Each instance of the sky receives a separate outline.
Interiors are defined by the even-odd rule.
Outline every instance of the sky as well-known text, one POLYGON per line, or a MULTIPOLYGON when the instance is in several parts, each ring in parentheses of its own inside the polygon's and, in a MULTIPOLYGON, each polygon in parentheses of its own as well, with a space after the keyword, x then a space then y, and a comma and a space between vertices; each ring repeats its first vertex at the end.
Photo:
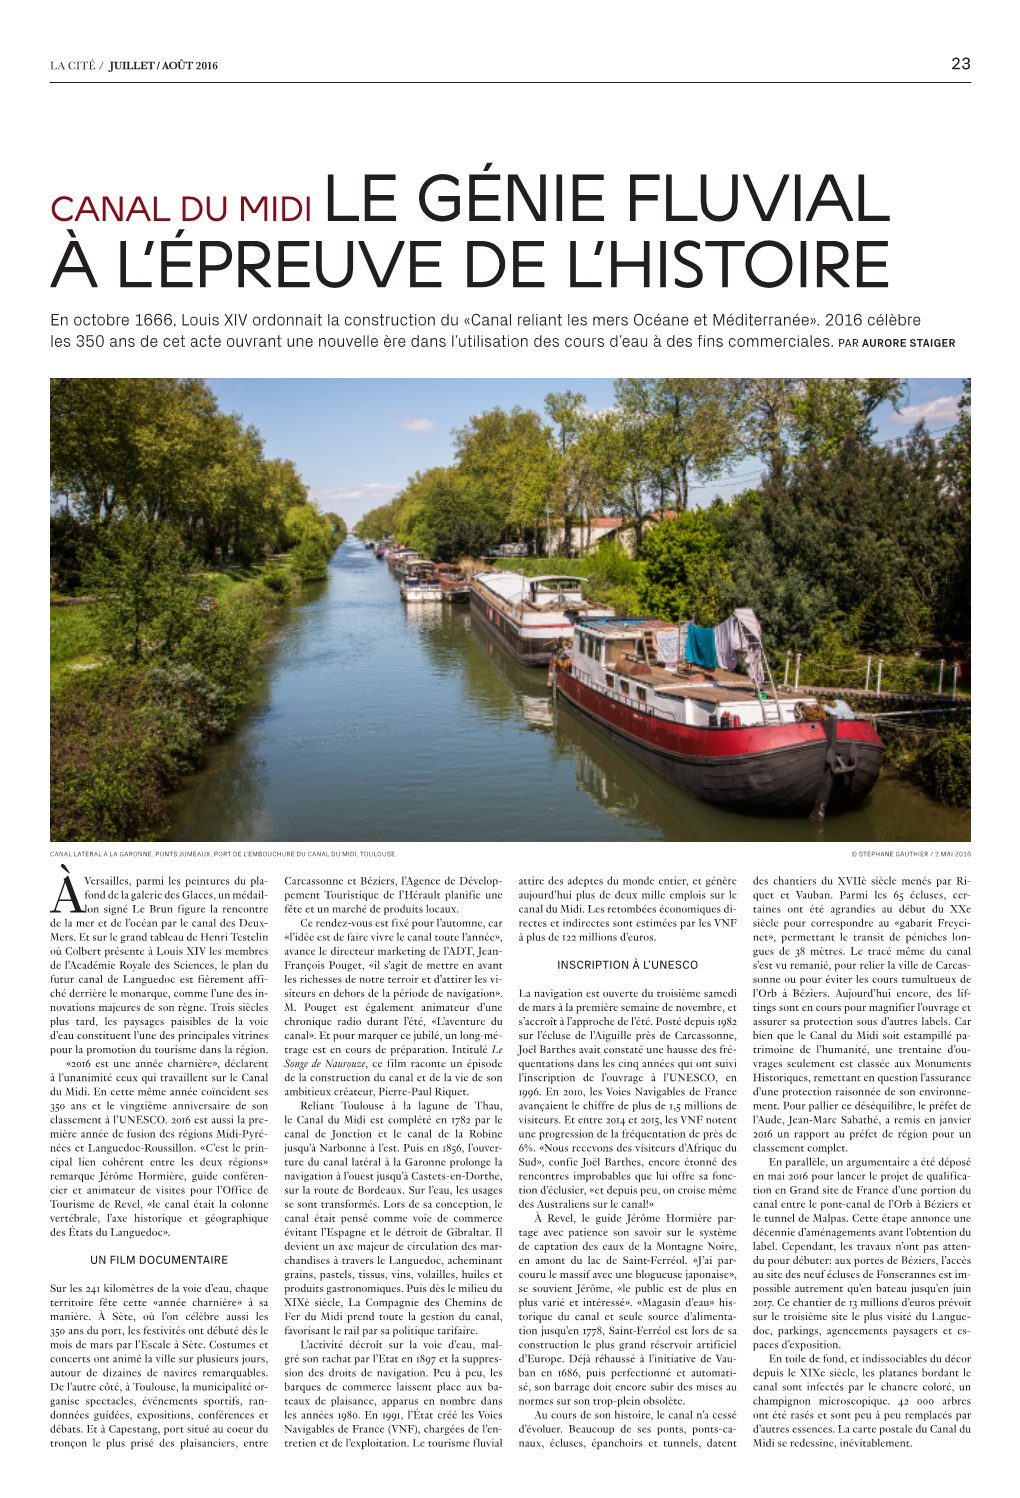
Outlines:
MULTIPOLYGON (((563 379, 215 379, 208 381, 223 411, 235 412, 262 433, 267 457, 291 458, 321 508, 336 512, 350 525, 401 490, 414 472, 453 462, 452 429, 463 426, 471 416, 500 405, 505 409, 518 405, 542 412, 545 395, 568 388, 585 394, 589 407, 600 411, 613 405, 613 380, 573 378, 563 379)), ((886 405, 875 414, 877 441, 891 441, 904 436, 922 416, 933 435, 953 424, 963 379, 910 379, 906 406, 898 414, 886 405)), ((693 506, 709 503, 716 493, 727 497, 758 482, 760 463, 746 458, 719 481, 690 490, 693 506)))

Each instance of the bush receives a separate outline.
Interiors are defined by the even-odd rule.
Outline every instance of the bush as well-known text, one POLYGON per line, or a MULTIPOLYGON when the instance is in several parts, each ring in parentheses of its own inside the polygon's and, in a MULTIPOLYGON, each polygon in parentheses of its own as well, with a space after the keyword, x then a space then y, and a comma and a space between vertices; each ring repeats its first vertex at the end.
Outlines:
POLYGON ((969 725, 956 724, 947 731, 935 734, 920 754, 916 777, 925 790, 935 799, 952 806, 967 807, 971 806, 971 731, 969 725))
POLYGON ((955 723, 947 729, 929 730, 923 734, 903 733, 891 734, 887 740, 886 761, 891 768, 920 785, 932 798, 951 806, 966 808, 971 806, 971 728, 969 723, 955 723))
POLYGON ((94 608, 97 630, 107 652, 118 663, 128 659, 133 663, 156 654, 171 656, 194 625, 202 588, 201 579, 192 574, 192 561, 174 528, 154 526, 139 516, 129 516, 111 523, 104 529, 84 568, 85 586, 97 596, 94 608))
POLYGON ((226 723, 223 714, 223 691, 210 678, 193 665, 182 662, 166 662, 150 668, 147 678, 147 686, 152 702, 166 712, 177 716, 204 740, 217 738, 225 731, 226 723))
MULTIPOLYGON (((934 693, 938 689, 939 664, 910 656, 899 659, 884 659, 882 675, 882 691, 934 693)), ((952 665, 948 661, 943 678, 943 691, 950 692, 952 684, 952 665)), ((873 653, 871 680, 872 688, 876 684, 878 655, 873 653)))
POLYGON ((304 582, 320 581, 326 579, 329 556, 319 541, 309 538, 300 543, 291 554, 291 562, 293 570, 304 582))
POLYGON ((260 584, 278 599, 286 599, 295 589, 296 583, 293 573, 277 563, 268 563, 261 572, 260 584))
POLYGON ((590 587, 589 592, 592 602, 611 608, 618 618, 632 618, 640 616, 642 612, 639 606, 637 590, 631 586, 614 586, 597 584, 590 587))
MULTIPOLYGON (((863 690, 868 679, 867 658, 871 654, 870 690, 877 690, 880 653, 876 650, 864 651, 849 644, 833 626, 829 626, 821 635, 816 644, 801 661, 800 682, 812 686, 863 690)), ((912 656, 883 659, 881 684, 883 692, 930 693, 938 690, 939 664, 912 656)), ((952 681, 952 666, 947 663, 943 681, 944 691, 949 693, 952 681)))
POLYGON ((182 646, 181 656, 188 665, 195 667, 218 689, 216 710, 226 723, 230 722, 246 702, 257 675, 261 650, 266 638, 275 604, 274 597, 261 589, 246 587, 237 591, 218 604, 216 608, 200 616, 196 626, 182 646))
POLYGON ((148 672, 106 672, 77 676, 51 705, 51 836, 57 840, 131 840, 148 837, 161 825, 165 792, 176 785, 197 749, 201 737, 180 714, 171 714, 149 696, 148 672))
POLYGON ((628 586, 636 588, 641 575, 641 565, 620 546, 612 542, 603 541, 588 558, 581 559, 589 565, 589 575, 614 586, 628 586))
POLYGON ((81 588, 83 570, 89 549, 96 542, 93 529, 79 520, 65 508, 54 513, 50 519, 50 563, 51 585, 63 592, 74 594, 81 588))
POLYGON ((61 694, 51 703, 51 836, 58 840, 133 840, 151 836, 163 823, 165 797, 200 760, 204 744, 222 734, 248 698, 275 600, 261 589, 248 588, 238 591, 201 620, 181 647, 191 657, 128 669, 69 674, 61 694))
MULTIPOLYGON (((833 624, 823 627, 812 651, 801 660, 800 680, 804 685, 849 689, 854 688, 863 689, 866 676, 866 659, 860 656, 852 645, 846 642, 833 624)), ((878 662, 874 662, 871 676, 871 687, 874 688, 878 662)), ((791 681, 794 667, 791 662, 791 681)))
POLYGON ((724 614, 730 611, 716 596, 715 576, 726 563, 724 542, 717 528, 705 512, 693 511, 657 525, 647 537, 638 591, 642 610, 664 619, 679 620, 698 616, 704 624, 718 622, 710 617, 721 608, 724 614))

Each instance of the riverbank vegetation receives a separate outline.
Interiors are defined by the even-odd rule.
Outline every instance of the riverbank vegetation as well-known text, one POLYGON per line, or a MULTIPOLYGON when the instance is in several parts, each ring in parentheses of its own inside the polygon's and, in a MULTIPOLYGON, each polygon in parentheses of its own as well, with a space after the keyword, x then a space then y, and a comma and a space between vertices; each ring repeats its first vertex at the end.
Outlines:
MULTIPOLYGON (((921 421, 891 443, 876 441, 875 413, 884 402, 901 410, 907 388, 896 379, 678 379, 618 379, 611 411, 591 411, 582 396, 568 390, 546 396, 543 411, 498 408, 475 415, 453 433, 455 463, 414 475, 391 502, 364 515, 354 532, 369 539, 391 535, 441 561, 481 556, 509 540, 526 542, 532 554, 527 569, 579 571, 588 577, 590 594, 619 612, 715 624, 740 605, 756 610, 773 661, 802 658, 800 680, 807 684, 861 689, 876 686, 879 659, 883 662, 883 690, 933 691, 941 673, 947 689, 970 648, 971 390, 967 380, 952 428, 932 434, 921 421), (691 487, 720 481, 750 462, 761 470, 755 486, 692 508, 691 487)), ((943 787, 958 775, 924 773, 926 786, 943 787)))
POLYGON ((367 513, 354 528, 359 537, 391 536, 443 562, 481 555, 508 540, 524 540, 535 557, 590 555, 597 572, 618 566, 601 558, 594 543, 625 552, 639 567, 629 578, 642 611, 712 624, 736 606, 753 606, 773 647, 805 652, 827 643, 894 654, 937 647, 958 655, 969 646, 970 500, 970 384, 966 382, 955 425, 936 439, 921 422, 892 445, 875 441, 874 413, 884 401, 900 408, 906 389, 898 380, 625 380, 615 381, 616 404, 611 411, 590 412, 582 396, 569 391, 547 396, 543 414, 518 408, 484 411, 453 432, 455 464, 415 474, 392 501, 367 513), (697 509, 690 507, 691 483, 710 484, 753 458, 763 465, 757 486, 697 509))
POLYGON ((164 380, 54 380, 51 391, 51 486, 61 506, 51 517, 51 713, 51 836, 55 839, 135 839, 159 833, 166 796, 201 759, 203 746, 226 731, 249 699, 264 645, 287 598, 304 583, 320 579, 347 530, 339 517, 319 511, 290 461, 265 458, 259 432, 220 412, 203 382, 164 380))
POLYGON ((899 730, 886 734, 886 763, 894 770, 917 783, 934 799, 951 806, 969 808, 971 804, 971 727, 969 719, 965 722, 957 721, 939 729, 899 730))

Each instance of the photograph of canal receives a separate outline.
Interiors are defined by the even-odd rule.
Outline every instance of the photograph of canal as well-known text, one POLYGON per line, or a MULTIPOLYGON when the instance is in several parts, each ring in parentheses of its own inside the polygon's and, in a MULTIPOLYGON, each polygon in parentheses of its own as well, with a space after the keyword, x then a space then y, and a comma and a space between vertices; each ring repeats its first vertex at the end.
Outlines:
POLYGON ((582 379, 552 386, 537 380, 105 380, 54 380, 51 392, 51 836, 56 840, 267 842, 961 841, 970 837, 970 383, 962 380, 582 379))

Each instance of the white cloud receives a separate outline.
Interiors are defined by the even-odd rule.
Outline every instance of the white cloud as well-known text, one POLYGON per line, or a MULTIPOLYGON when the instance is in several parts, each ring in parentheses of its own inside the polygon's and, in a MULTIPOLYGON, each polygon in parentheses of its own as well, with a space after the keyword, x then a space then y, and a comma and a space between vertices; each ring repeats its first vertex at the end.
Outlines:
POLYGON ((905 407, 890 416, 893 423, 913 426, 923 419, 929 426, 955 423, 958 413, 958 398, 946 396, 928 402, 905 407))
POLYGON ((435 424, 426 417, 409 417, 399 420, 396 424, 400 429, 410 432, 421 434, 428 434, 436 430, 435 424))
POLYGON ((384 503, 396 493, 401 486, 370 482, 353 488, 310 489, 309 497, 327 510, 342 502, 368 501, 374 504, 384 503))

